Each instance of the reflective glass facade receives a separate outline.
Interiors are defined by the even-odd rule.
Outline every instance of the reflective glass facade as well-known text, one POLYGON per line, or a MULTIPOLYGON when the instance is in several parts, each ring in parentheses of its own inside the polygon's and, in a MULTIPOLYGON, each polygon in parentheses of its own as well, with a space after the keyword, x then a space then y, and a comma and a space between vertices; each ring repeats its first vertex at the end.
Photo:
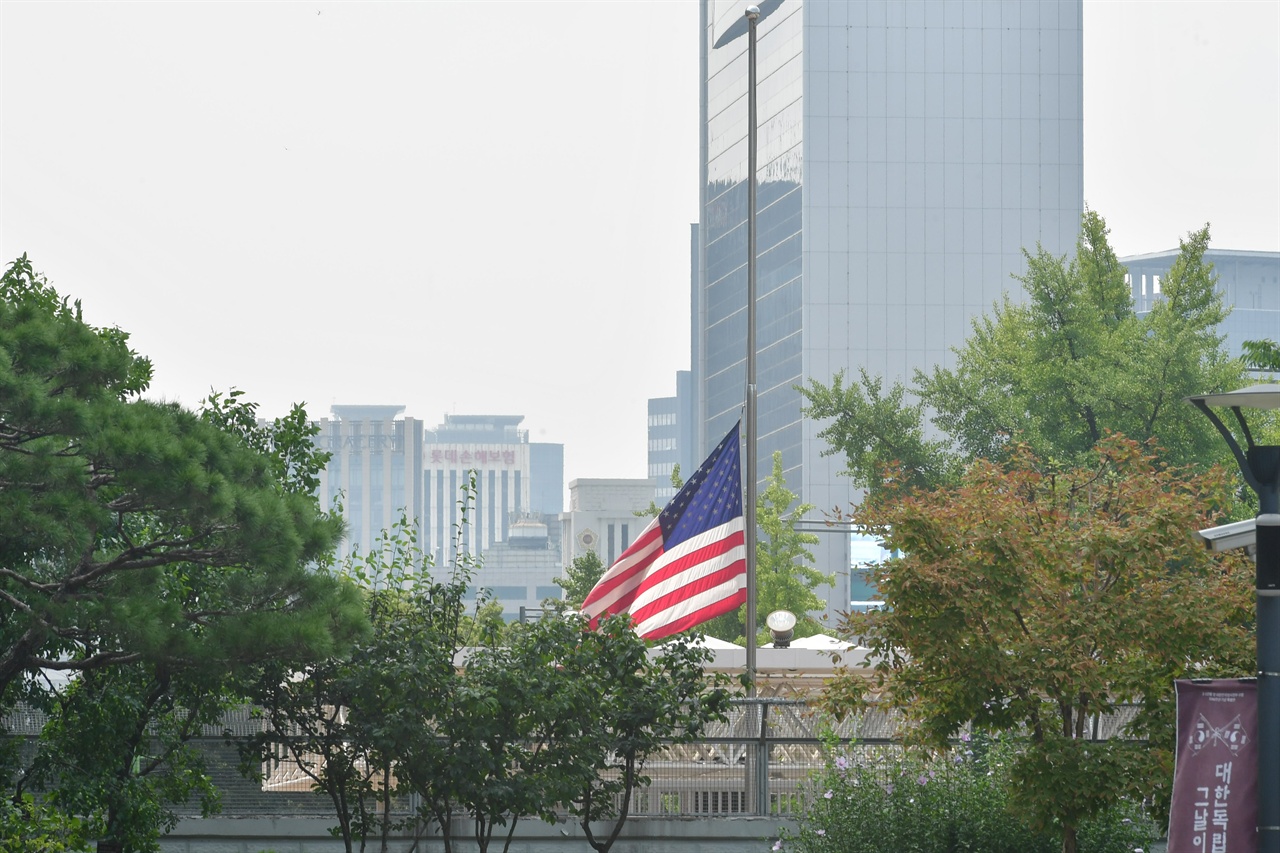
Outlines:
MULTIPOLYGON (((803 419, 797 385, 863 369, 892 381, 946 362, 969 332, 969 323, 1013 287, 1023 267, 1022 248, 1042 245, 1054 254, 1072 252, 1082 208, 1082 0, 784 0, 759 4, 766 12, 758 27, 757 311, 759 472, 767 476, 774 451, 781 451, 789 488, 820 509, 846 506, 857 497, 817 434, 822 426, 803 419)), ((695 392, 701 454, 705 454, 740 414, 745 388, 747 36, 713 47, 741 16, 746 2, 704 0, 702 20, 702 229, 694 314, 695 392)), ((849 545, 844 537, 827 535, 817 553, 819 569, 841 573, 829 603, 838 609, 869 593, 848 577, 849 545)))

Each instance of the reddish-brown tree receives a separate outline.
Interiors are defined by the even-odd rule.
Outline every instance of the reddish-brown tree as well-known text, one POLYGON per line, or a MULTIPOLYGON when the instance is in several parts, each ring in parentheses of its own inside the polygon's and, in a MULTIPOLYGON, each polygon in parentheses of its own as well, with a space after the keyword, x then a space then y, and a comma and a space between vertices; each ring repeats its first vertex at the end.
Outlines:
POLYGON ((1252 565, 1241 554, 1210 554, 1194 536, 1230 498, 1227 476, 1162 466, 1147 446, 1113 435, 1100 442, 1089 465, 1056 466, 1019 447, 1002 465, 975 461, 954 486, 914 490, 908 478, 886 480, 885 487, 854 513, 855 520, 899 556, 873 570, 886 609, 849 617, 845 629, 871 645, 879 659, 872 682, 847 670, 834 679, 826 699, 832 710, 846 711, 873 694, 906 712, 912 741, 940 746, 966 725, 1025 736, 1026 746, 1012 773, 1018 783, 1015 800, 1034 822, 1063 829, 1063 853, 1075 853, 1075 826, 1121 796, 1166 797, 1172 769, 1174 679, 1187 677, 1248 674, 1253 670, 1252 565), (1090 720, 1130 701, 1141 705, 1127 738, 1091 740, 1090 720))

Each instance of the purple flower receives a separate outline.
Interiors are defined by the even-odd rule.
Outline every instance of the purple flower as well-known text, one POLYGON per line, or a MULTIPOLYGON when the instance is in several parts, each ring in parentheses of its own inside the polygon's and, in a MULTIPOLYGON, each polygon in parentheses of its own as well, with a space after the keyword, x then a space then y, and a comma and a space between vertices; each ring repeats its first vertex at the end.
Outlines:
POLYGON ((816 835, 819 836, 825 836, 827 832, 823 829, 819 829, 817 830, 816 831, 816 835))
POLYGON ((923 786, 927 784, 929 778, 925 774, 921 774, 916 780, 919 785, 923 786))
POLYGON ((966 743, 971 742, 971 735, 967 732, 965 732, 960 734, 960 741, 966 743))
POLYGON ((848 763, 847 759, 843 756, 838 756, 835 761, 835 765, 839 770, 843 771, 848 769, 848 763))
POLYGON ((833 791, 831 790, 827 790, 824 795, 823 795, 825 799, 831 799, 833 796, 833 791))
POLYGON ((782 841, 780 839, 774 843, 771 849, 774 851, 779 851, 783 849, 782 841))

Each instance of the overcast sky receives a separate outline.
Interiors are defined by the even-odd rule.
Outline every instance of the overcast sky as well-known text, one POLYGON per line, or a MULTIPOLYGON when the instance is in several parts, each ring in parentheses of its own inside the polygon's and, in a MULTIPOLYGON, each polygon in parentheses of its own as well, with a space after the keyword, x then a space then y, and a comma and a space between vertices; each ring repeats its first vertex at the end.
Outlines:
MULTIPOLYGON (((698 218, 698 9, 693 0, 373 3, 291 2, 0 2, 0 261, 26 252, 61 292, 81 300, 90 323, 121 326, 156 366, 153 394, 194 407, 212 389, 241 388, 272 417, 301 400, 317 418, 335 403, 397 403, 432 426, 445 414, 523 414, 532 439, 565 444, 565 477, 645 477, 646 399, 674 394, 674 372, 688 367, 689 224, 698 218)), ((1280 251, 1280 5, 1275 0, 1085 1, 1085 202, 1105 216, 1120 254, 1164 250, 1207 221, 1216 247, 1280 251)))

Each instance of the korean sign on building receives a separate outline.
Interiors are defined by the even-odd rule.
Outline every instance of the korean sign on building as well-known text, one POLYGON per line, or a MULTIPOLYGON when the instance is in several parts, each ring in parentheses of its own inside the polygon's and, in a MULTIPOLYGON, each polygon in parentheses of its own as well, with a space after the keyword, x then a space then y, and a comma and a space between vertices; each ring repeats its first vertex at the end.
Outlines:
POLYGON ((488 468, 513 466, 517 464, 518 455, 516 449, 493 449, 455 446, 433 447, 428 445, 427 458, 431 466, 452 466, 488 468))

